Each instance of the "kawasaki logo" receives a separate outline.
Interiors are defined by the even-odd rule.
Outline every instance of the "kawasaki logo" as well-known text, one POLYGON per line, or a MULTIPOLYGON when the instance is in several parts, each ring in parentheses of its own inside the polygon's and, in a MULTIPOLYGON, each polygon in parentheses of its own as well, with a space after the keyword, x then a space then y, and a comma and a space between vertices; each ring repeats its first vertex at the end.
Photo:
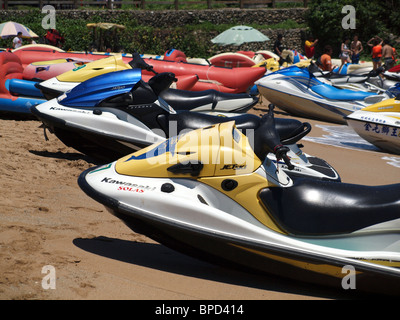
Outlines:
MULTIPOLYGON (((152 191, 156 189, 156 187, 147 186, 143 185, 136 184, 128 182, 116 180, 111 178, 105 177, 100 181, 102 182, 111 184, 122 185, 122 186, 136 188, 146 190, 148 191, 152 191)), ((121 190, 120 188, 119 190, 121 190)))

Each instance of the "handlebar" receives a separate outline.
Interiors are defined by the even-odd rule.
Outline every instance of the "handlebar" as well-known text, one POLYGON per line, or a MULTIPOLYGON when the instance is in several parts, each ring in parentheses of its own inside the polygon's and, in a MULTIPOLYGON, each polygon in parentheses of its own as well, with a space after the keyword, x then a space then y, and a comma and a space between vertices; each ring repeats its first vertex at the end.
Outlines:
POLYGON ((257 156, 261 161, 265 158, 269 152, 273 152, 278 160, 283 159, 290 171, 294 169, 294 167, 291 163, 287 153, 290 149, 286 146, 282 145, 281 141, 279 134, 276 129, 274 115, 273 113, 274 105, 270 103, 268 112, 261 120, 260 126, 256 129, 254 137, 254 151, 257 156))
POLYGON ((146 63, 139 54, 140 53, 135 52, 133 53, 132 54, 132 59, 129 63, 129 64, 132 68, 136 68, 149 71, 154 73, 155 75, 159 74, 153 69, 153 66, 146 63))
POLYGON ((128 63, 132 68, 136 68, 149 71, 155 74, 148 82, 154 92, 157 96, 164 90, 168 88, 173 82, 177 82, 179 80, 175 76, 175 74, 171 72, 167 72, 159 73, 154 70, 152 65, 147 64, 141 56, 135 51, 132 55, 132 60, 128 63))
POLYGON ((288 146, 278 145, 274 148, 274 152, 278 162, 280 159, 284 159, 283 160, 288 167, 289 170, 293 170, 294 169, 294 165, 290 162, 290 158, 286 155, 289 150, 288 146))

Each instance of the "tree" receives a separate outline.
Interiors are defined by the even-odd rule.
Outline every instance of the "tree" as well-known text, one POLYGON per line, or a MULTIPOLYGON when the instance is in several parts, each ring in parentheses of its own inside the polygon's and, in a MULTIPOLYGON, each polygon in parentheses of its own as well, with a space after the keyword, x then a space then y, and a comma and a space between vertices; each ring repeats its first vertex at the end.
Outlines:
POLYGON ((330 44, 334 49, 334 55, 338 55, 340 50, 341 43, 346 36, 352 38, 353 35, 358 34, 360 40, 365 44, 372 36, 378 35, 383 38, 387 37, 391 33, 397 34, 400 27, 400 15, 399 11, 400 7, 399 1, 389 0, 384 1, 380 0, 372 0, 368 1, 362 0, 311 0, 306 17, 307 23, 311 33, 319 40, 318 52, 320 53, 325 44, 330 44), (342 25, 342 21, 346 16, 347 13, 342 13, 342 8, 347 5, 353 6, 355 10, 355 29, 345 29, 342 25))

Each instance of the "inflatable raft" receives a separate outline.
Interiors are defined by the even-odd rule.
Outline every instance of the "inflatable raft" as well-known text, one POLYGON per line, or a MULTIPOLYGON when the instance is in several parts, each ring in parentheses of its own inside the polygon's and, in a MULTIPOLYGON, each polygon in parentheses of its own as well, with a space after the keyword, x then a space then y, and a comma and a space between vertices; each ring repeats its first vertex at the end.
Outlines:
POLYGON ((57 76, 70 70, 72 70, 92 61, 93 60, 79 60, 71 58, 61 58, 63 59, 58 59, 46 61, 33 62, 25 67, 23 73, 23 78, 27 80, 36 80, 40 81, 47 80, 53 77, 57 76))
POLYGON ((12 114, 23 114, 31 117, 30 107, 42 103, 46 101, 42 96, 39 90, 35 88, 33 81, 29 81, 23 80, 23 68, 21 62, 17 56, 9 52, 0 52, 0 116, 12 114))
MULTIPOLYGON (((164 72, 173 72, 177 76, 198 75, 198 80, 194 85, 191 90, 198 91, 209 89, 214 89, 222 92, 237 93, 245 92, 260 78, 265 74, 265 67, 253 67, 233 68, 219 67, 212 65, 205 65, 196 63, 184 62, 183 57, 179 57, 181 61, 177 61, 169 55, 164 55, 165 59, 143 58, 147 63, 153 66, 154 70, 159 73, 164 72)), ((71 52, 66 52, 55 50, 51 46, 39 45, 24 46, 12 52, 20 58, 23 67, 39 61, 61 59, 92 60, 92 61, 102 59, 109 56, 109 54, 99 53, 71 52)), ((128 63, 131 59, 131 55, 122 55, 124 63, 128 63)), ((152 75, 151 72, 143 71, 143 75, 152 75)))

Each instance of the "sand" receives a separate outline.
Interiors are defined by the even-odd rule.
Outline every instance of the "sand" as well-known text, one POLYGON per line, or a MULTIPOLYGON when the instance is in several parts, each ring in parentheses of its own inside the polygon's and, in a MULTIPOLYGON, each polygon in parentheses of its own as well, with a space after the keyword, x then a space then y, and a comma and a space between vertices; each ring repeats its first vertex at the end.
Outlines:
MULTIPOLYGON (((0 288, 0 298, 4 300, 21 299, 55 300, 68 299, 75 300, 98 299, 167 300, 297 300, 340 299, 348 297, 348 293, 274 277, 263 276, 217 266, 191 258, 171 250, 140 234, 135 234, 101 205, 84 194, 76 183, 80 172, 96 164, 87 157, 64 145, 53 135, 48 133, 49 141, 45 140, 40 123, 34 120, 0 120, 0 288), (41 273, 47 265, 55 272, 55 288, 51 287, 52 282, 47 281, 48 272, 41 273)), ((399 162, 400 157, 373 150, 343 148, 304 140, 304 152, 323 158, 337 169, 343 181, 371 185, 389 184, 399 182, 400 174, 399 162)), ((332 125, 323 122, 307 120, 314 126, 308 137, 322 137, 327 134, 320 126, 332 125)), ((259 104, 251 113, 262 114, 267 109, 259 104)), ((287 116, 278 112, 276 116, 287 116)))

